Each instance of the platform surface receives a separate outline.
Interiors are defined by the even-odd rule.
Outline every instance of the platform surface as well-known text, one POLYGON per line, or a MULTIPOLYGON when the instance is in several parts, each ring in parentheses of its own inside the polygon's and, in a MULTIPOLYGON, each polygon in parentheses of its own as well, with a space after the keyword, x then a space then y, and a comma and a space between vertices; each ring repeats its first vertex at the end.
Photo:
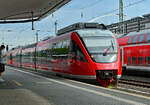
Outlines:
POLYGON ((35 73, 28 72, 28 70, 24 70, 17 68, 10 67, 6 67, 6 71, 3 75, 4 82, 0 82, 0 105, 150 105, 150 98, 148 97, 130 93, 112 89, 105 88, 98 86, 94 86, 94 85, 81 82, 69 79, 57 77, 53 75, 49 75, 48 77, 35 73))

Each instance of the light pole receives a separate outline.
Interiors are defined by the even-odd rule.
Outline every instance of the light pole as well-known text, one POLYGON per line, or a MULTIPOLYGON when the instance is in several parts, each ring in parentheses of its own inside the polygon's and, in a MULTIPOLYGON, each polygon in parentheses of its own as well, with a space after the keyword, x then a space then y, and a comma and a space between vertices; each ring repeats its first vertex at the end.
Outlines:
POLYGON ((38 32, 41 30, 36 30, 36 43, 38 43, 38 32))
POLYGON ((54 24, 55 26, 55 36, 57 32, 57 24, 58 26, 57 19, 54 24))
MULTIPOLYGON (((34 63, 35 67, 35 71, 37 71, 37 67, 36 58, 37 60, 36 56, 38 55, 37 50, 35 45, 35 50, 34 59, 35 59, 34 63)), ((41 30, 36 30, 36 46, 38 43, 38 32, 41 30)))

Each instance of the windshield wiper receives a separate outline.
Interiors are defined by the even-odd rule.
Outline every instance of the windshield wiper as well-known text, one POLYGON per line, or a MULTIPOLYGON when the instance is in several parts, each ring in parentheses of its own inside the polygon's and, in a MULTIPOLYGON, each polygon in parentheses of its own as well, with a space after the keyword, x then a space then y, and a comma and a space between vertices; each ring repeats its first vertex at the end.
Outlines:
POLYGON ((111 44, 106 50, 103 54, 103 56, 106 56, 108 53, 110 48, 112 47, 114 52, 114 46, 112 41, 111 39, 111 44))

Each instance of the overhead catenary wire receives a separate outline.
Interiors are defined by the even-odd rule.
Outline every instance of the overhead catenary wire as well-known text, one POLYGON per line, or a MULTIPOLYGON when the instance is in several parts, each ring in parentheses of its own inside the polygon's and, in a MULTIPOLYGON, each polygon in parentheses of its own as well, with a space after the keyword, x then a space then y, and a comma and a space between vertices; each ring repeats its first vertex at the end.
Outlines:
MULTIPOLYGON (((62 10, 62 13, 67 13, 78 12, 88 8, 90 8, 98 4, 100 2, 105 0, 97 0, 97 1, 90 4, 84 6, 80 8, 71 9, 67 10, 62 10)), ((54 16, 54 12, 52 15, 52 19, 54 16)), ((60 9, 60 11, 61 11, 61 10, 60 9)))
POLYGON ((90 4, 80 8, 78 10, 80 9, 81 10, 91 7, 95 6, 96 5, 100 2, 104 0, 98 0, 95 2, 90 4))
MULTIPOLYGON (((109 16, 113 15, 111 14, 119 10, 119 8, 117 9, 115 9, 111 11, 104 13, 101 15, 95 17, 89 20, 89 22, 93 22, 97 20, 103 16, 111 15, 109 16)), ((147 0, 141 0, 134 2, 129 4, 129 5, 124 6, 123 9, 127 8, 131 6, 136 5, 142 2, 146 1, 147 0)))

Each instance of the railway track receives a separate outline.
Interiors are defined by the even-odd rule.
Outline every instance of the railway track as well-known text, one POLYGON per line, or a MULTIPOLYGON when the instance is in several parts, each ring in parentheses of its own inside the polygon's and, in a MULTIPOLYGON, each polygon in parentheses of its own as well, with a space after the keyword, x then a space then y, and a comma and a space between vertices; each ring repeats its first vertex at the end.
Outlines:
POLYGON ((120 90, 134 93, 139 94, 146 96, 150 96, 150 82, 142 81, 138 80, 126 79, 120 79, 118 85, 117 89, 120 90))
POLYGON ((120 79, 119 83, 123 84, 132 85, 138 87, 150 88, 150 83, 148 82, 140 81, 134 80, 124 79, 120 79))

